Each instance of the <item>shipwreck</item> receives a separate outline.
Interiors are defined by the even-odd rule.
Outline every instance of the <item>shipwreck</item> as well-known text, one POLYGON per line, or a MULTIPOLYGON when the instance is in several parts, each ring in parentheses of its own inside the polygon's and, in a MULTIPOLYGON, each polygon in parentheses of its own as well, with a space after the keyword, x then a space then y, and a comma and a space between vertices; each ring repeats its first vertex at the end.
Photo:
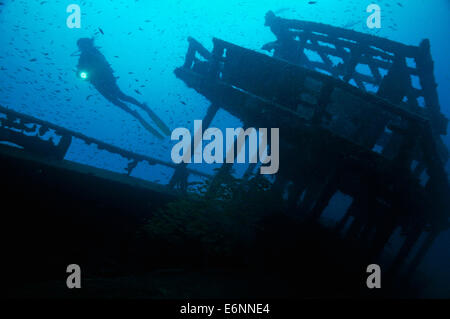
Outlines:
MULTIPOLYGON (((282 163, 272 186, 275 190, 286 194, 291 213, 307 220, 317 220, 338 191, 352 197, 352 205, 335 227, 347 238, 355 239, 367 247, 368 258, 374 262, 385 248, 386 244, 396 230, 401 229, 405 239, 391 266, 392 272, 404 265, 406 273, 411 274, 417 267, 438 235, 449 228, 450 197, 449 182, 444 166, 449 156, 441 138, 447 131, 448 121, 440 111, 429 41, 424 39, 418 46, 410 46, 362 33, 313 22, 283 19, 270 12, 266 15, 266 24, 276 37, 276 41, 266 44, 257 52, 214 38, 211 52, 191 37, 184 64, 175 70, 175 76, 212 102, 202 123, 206 130, 221 107, 241 120, 245 127, 280 127, 280 155, 282 163), (426 237, 412 257, 412 249, 422 235, 426 237)), ((26 201, 15 202, 14 212, 23 209, 24 213, 8 215, 5 222, 10 225, 12 239, 17 244, 6 251, 13 260, 23 261, 23 272, 27 270, 27 260, 39 260, 42 247, 55 256, 54 265, 57 270, 71 263, 74 257, 55 248, 54 237, 63 238, 68 246, 77 244, 78 218, 91 219, 90 228, 83 230, 84 248, 108 249, 108 245, 121 248, 121 242, 90 241, 89 237, 98 239, 99 228, 105 237, 118 238, 117 231, 127 235, 126 222, 131 223, 187 190, 189 176, 194 175, 213 180, 220 174, 230 174, 233 164, 225 163, 215 176, 191 169, 184 164, 176 164, 137 154, 7 108, 0 107, 0 141, 10 143, 0 145, 2 178, 8 181, 8 196, 27 193, 26 201), (128 160, 123 174, 68 161, 63 158, 74 139, 128 160), (169 185, 161 185, 129 176, 140 162, 168 167, 174 171, 169 185), (74 224, 73 230, 55 230, 50 234, 40 234, 36 243, 31 242, 19 233, 39 234, 33 225, 53 223, 74 224), (42 213, 30 210, 37 205, 47 210, 45 220, 42 213), (61 214, 61 207, 69 210, 74 214, 61 214), (119 196, 110 197, 111 191, 119 196), (30 222, 23 225, 24 217, 30 222), (22 251, 30 252, 25 258, 22 251)), ((243 178, 249 178, 258 167, 252 163, 243 178)))
MULTIPOLYGON (((353 31, 313 22, 283 19, 268 11, 265 24, 276 35, 276 41, 266 44, 262 47, 269 55, 247 49, 219 39, 213 38, 214 49, 210 52, 194 39, 189 37, 189 46, 184 65, 175 71, 176 76, 212 102, 203 122, 204 128, 210 124, 218 109, 222 108, 242 120, 244 127, 280 127, 280 155, 283 161, 273 187, 287 193, 292 210, 307 218, 318 219, 335 193, 339 191, 354 198, 350 207, 335 227, 339 231, 348 223, 344 236, 366 243, 370 260, 376 260, 395 231, 400 227, 406 237, 391 267, 394 272, 408 258, 412 258, 405 272, 410 274, 415 270, 439 233, 449 228, 449 184, 444 165, 448 159, 448 152, 440 137, 447 134, 448 121, 440 111, 429 41, 425 39, 416 47, 353 31), (414 256, 408 256, 422 234, 427 236, 414 256), (302 155, 294 157, 288 155, 297 153, 302 155)), ((173 179, 179 183, 187 175, 181 173, 173 179)), ((219 174, 228 173, 230 165, 225 164, 219 174)), ((250 165, 247 177, 255 167, 250 165)))

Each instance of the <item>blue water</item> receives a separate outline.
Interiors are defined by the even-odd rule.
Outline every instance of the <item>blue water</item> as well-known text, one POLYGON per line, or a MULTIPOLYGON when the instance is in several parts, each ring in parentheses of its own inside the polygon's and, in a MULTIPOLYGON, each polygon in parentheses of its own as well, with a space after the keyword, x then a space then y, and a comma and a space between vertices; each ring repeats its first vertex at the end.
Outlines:
MULTIPOLYGON (((193 36, 208 48, 212 48, 211 37, 217 37, 242 46, 259 51, 262 45, 275 39, 273 35, 264 25, 264 15, 269 9, 284 17, 308 20, 344 27, 417 46, 423 38, 429 38, 435 65, 435 74, 442 111, 450 119, 450 65, 448 55, 450 51, 449 30, 450 0, 398 0, 394 1, 340 0, 319 0, 310 5, 308 0, 260 1, 217 0, 111 1, 104 0, 88 1, 27 1, 1 0, 0 8, 0 104, 10 108, 39 118, 135 152, 170 161, 170 151, 173 144, 168 137, 162 142, 150 134, 133 118, 108 102, 90 86, 76 77, 74 72, 78 58, 70 55, 77 50, 76 42, 79 38, 95 36, 95 41, 112 66, 123 91, 148 104, 171 128, 182 127, 192 128, 193 120, 203 118, 210 103, 175 77, 173 70, 183 64, 187 46, 187 36, 193 36), (366 8, 369 3, 379 4, 382 10, 382 29, 368 29, 365 23, 367 17, 366 8), (66 6, 72 3, 80 5, 82 12, 82 29, 69 29, 66 25, 66 6), (135 93, 137 88, 143 95, 135 93), (100 27, 104 34, 98 32, 100 27)), ((441 293, 450 283, 450 233, 442 235, 428 255, 422 267, 441 281, 428 290, 431 295, 441 293)), ((124 166, 123 159, 109 155, 75 141, 65 159, 122 172, 124 166)), ((171 171, 160 167, 141 166, 134 171, 134 176, 165 183, 170 177, 171 171)), ((240 126, 240 121, 221 110, 211 126, 222 128, 240 126)), ((202 169, 210 171, 215 167, 203 165, 202 169)), ((444 137, 446 143, 450 148, 450 137, 444 137)))

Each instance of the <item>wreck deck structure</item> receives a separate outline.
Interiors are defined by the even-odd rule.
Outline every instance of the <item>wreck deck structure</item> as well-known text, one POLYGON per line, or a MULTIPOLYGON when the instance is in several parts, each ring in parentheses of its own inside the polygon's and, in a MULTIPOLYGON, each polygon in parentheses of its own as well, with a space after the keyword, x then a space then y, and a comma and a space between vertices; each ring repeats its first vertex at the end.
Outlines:
MULTIPOLYGON (((441 113, 434 79, 429 40, 425 40, 417 47, 411 46, 349 30, 311 22, 283 19, 270 12, 266 16, 266 26, 270 27, 277 40, 263 46, 263 50, 273 52, 270 56, 214 38, 211 53, 193 38, 188 38, 189 46, 184 65, 175 71, 176 76, 212 102, 203 121, 204 128, 209 126, 218 109, 222 108, 241 120, 244 127, 276 127, 280 129, 280 168, 273 187, 287 194, 290 208, 302 218, 317 220, 328 205, 331 198, 339 191, 352 197, 352 203, 345 215, 335 226, 338 231, 345 229, 345 237, 359 242, 367 247, 369 261, 376 261, 396 230, 401 229, 405 239, 390 268, 393 274, 408 258, 412 258, 404 272, 410 274, 415 270, 439 233, 449 228, 449 181, 443 166, 449 155, 439 135, 446 134, 448 121, 441 113), (410 256, 412 249, 422 236, 426 236, 414 256, 410 256), (360 71, 363 66, 368 72, 360 71)), ((187 177, 181 166, 172 183, 180 183, 187 177)), ((224 164, 220 174, 230 172, 230 164, 224 164)), ((250 175, 255 166, 251 164, 245 176, 250 175)))

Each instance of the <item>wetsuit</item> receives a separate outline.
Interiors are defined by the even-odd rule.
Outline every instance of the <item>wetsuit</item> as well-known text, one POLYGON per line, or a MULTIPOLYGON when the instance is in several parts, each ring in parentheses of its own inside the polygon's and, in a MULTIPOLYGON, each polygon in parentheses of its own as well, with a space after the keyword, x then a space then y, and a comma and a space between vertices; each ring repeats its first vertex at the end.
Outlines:
MULTIPOLYGON (((101 94, 108 100, 136 118, 148 131, 159 138, 164 138, 161 134, 144 120, 139 113, 129 108, 124 102, 128 102, 137 106, 144 110, 153 120, 163 132, 163 133, 170 136, 170 131, 167 127, 146 104, 138 102, 136 99, 123 93, 117 85, 113 70, 102 53, 93 44, 80 46, 81 52, 77 68, 79 77, 84 72, 85 79, 89 81, 97 90, 101 94)), ((80 39, 84 41, 88 39, 80 39)))

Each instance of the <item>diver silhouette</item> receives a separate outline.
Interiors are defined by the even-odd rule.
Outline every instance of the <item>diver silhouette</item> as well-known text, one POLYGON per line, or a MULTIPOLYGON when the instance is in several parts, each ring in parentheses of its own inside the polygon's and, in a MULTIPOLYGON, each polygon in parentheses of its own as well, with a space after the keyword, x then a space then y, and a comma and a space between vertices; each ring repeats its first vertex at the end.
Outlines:
POLYGON ((90 82, 96 89, 100 93, 109 101, 130 114, 142 124, 142 126, 152 134, 161 139, 164 137, 159 132, 144 120, 138 112, 128 107, 124 102, 133 104, 144 110, 165 135, 171 135, 170 130, 163 122, 145 103, 141 103, 134 98, 125 94, 117 85, 113 70, 105 57, 94 44, 94 38, 81 38, 76 42, 80 52, 77 70, 77 75, 82 79, 90 82))

